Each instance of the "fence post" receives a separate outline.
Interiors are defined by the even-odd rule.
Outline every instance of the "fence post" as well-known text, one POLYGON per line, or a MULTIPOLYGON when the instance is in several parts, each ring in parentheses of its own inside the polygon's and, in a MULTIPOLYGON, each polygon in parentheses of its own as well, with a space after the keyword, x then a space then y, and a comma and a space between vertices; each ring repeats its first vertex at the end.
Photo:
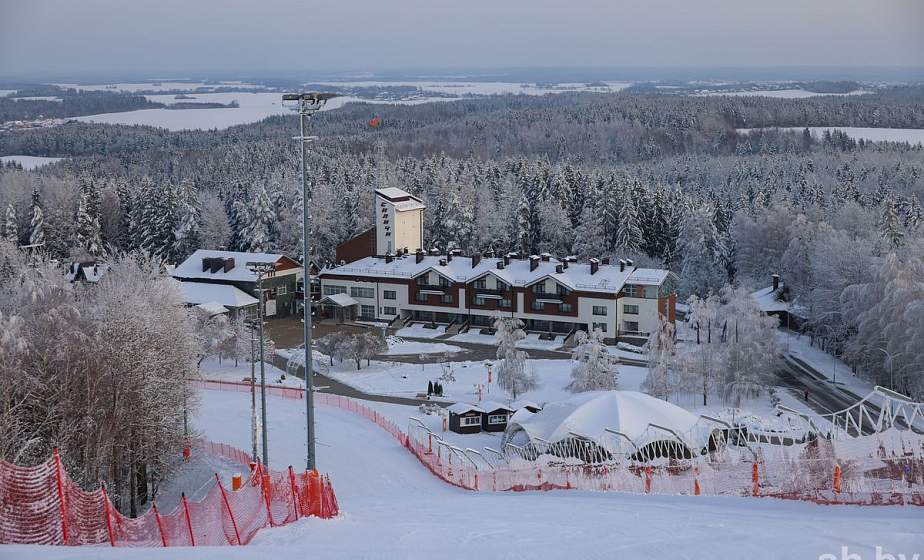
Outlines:
POLYGON ((754 462, 752 465, 752 496, 756 497, 759 496, 759 470, 758 463, 754 462))
POLYGON ((156 502, 152 503, 152 508, 154 512, 156 522, 160 534, 163 547, 168 547, 166 536, 163 527, 162 520, 156 505, 156 502))
POLYGON ((270 527, 275 527, 275 525, 272 517, 271 506, 271 490, 270 475, 263 471, 262 479, 262 487, 266 509, 270 527))
POLYGON ((219 475, 215 472, 215 478, 221 494, 223 502, 231 520, 234 530, 238 545, 242 544, 237 524, 232 510, 229 503, 226 492, 223 486, 219 475))
POLYGON ((101 495, 103 502, 103 506, 105 518, 105 522, 110 543, 112 547, 115 547, 115 540, 110 515, 110 503, 108 497, 105 480, 101 484, 101 495))
POLYGON ((68 545, 68 532, 67 511, 66 496, 64 491, 63 474, 58 447, 53 448, 53 455, 55 466, 57 490, 60 504, 60 510, 63 539, 63 544, 68 545))
POLYGON ((181 499, 182 503, 189 536, 190 540, 191 546, 195 547, 195 540, 192 527, 191 522, 188 505, 188 501, 186 497, 185 492, 181 494, 181 499))
POLYGON ((652 474, 650 465, 646 465, 645 470, 645 493, 648 494, 651 492, 652 474))
POLYGON ((297 498, 297 492, 294 471, 291 464, 288 469, 289 479, 292 497, 293 508, 295 517, 295 521, 299 519, 299 501, 297 498))
POLYGON ((833 488, 834 492, 839 494, 842 489, 842 471, 839 464, 835 466, 833 477, 833 488))
POLYGON ((699 472, 698 467, 694 467, 693 471, 694 475, 694 495, 698 496, 701 495, 701 490, 698 478, 699 472))

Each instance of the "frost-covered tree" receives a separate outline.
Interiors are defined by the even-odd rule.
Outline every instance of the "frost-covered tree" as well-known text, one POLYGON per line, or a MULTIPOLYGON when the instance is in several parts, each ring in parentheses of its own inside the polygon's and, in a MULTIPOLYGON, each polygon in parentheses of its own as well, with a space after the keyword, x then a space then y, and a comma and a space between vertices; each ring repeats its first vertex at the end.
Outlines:
POLYGON ((572 253, 582 259, 601 256, 606 251, 606 244, 602 229, 599 224, 594 218, 593 210, 587 206, 582 213, 580 222, 575 230, 574 241, 572 247, 572 253))
POLYGON ((494 322, 494 328, 496 329, 497 353, 498 362, 496 366, 497 380, 499 387, 510 393, 514 399, 518 396, 537 387, 538 383, 534 373, 530 367, 527 352, 516 349, 516 343, 525 338, 525 333, 522 329, 523 324, 520 320, 511 318, 497 318, 494 322))
POLYGON ((679 374, 674 369, 675 362, 674 357, 674 341, 675 325, 661 316, 656 330, 652 332, 646 345, 649 357, 648 372, 641 388, 650 395, 667 400, 670 395, 681 388, 681 382, 679 374))
POLYGON ((571 381, 567 388, 572 392, 576 393, 588 391, 607 390, 615 390, 618 384, 617 377, 617 369, 614 358, 609 354, 603 341, 604 335, 599 329, 595 329, 591 334, 581 331, 577 332, 577 344, 572 353, 573 364, 571 374, 571 381))
POLYGON ((4 240, 15 246, 19 245, 19 237, 16 212, 12 203, 7 206, 5 213, 5 219, 3 235, 4 240))
POLYGON ((680 233, 678 249, 682 257, 681 278, 681 292, 688 294, 705 294, 718 292, 728 281, 727 267, 727 246, 715 226, 713 209, 708 206, 702 205, 696 207, 687 215, 680 233))
POLYGON ((264 186, 259 193, 250 218, 250 224, 247 230, 247 243, 249 251, 261 253, 270 251, 273 246, 272 229, 276 219, 276 215, 274 211, 265 187, 264 186))
POLYGON ((634 196, 633 189, 629 186, 623 186, 617 190, 619 219, 616 225, 614 244, 614 250, 622 254, 631 255, 639 253, 641 249, 642 233, 639 222, 640 221, 638 204, 634 196))
POLYGON ((531 254, 533 246, 534 219, 533 210, 528 198, 524 194, 521 198, 516 213, 516 246, 521 255, 527 255, 531 254))
POLYGON ((31 210, 30 231, 29 244, 39 246, 44 245, 45 241, 44 226, 44 215, 41 207, 40 196, 37 186, 33 191, 32 197, 31 210))
POLYGON ((76 216, 76 242, 79 248, 89 254, 95 256, 102 253, 103 243, 101 236, 100 215, 100 197, 98 185, 89 177, 83 177, 79 182, 79 195, 76 216))
POLYGON ((742 399, 758 395, 772 385, 782 350, 776 336, 779 320, 762 312, 748 290, 727 286, 719 293, 722 303, 717 320, 721 322, 721 341, 726 349, 721 354, 722 360, 715 363, 722 395, 726 402, 738 403, 742 399))

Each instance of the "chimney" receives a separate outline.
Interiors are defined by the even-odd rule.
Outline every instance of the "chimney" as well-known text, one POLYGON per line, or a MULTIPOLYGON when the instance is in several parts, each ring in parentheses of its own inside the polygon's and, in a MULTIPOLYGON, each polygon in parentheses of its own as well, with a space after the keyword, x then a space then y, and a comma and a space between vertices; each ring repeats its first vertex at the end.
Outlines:
POLYGON ((390 263, 392 262, 394 258, 390 252, 387 252, 385 256, 385 264, 390 263))
POLYGON ((550 260, 551 255, 549 253, 545 252, 540 255, 543 262, 549 262, 550 260))
POLYGON ((556 264, 556 273, 560 273, 559 274, 563 273, 564 268, 562 264, 558 264, 557 266, 556 264))
POLYGON ((632 267, 634 267, 634 261, 630 259, 626 259, 626 262, 627 266, 632 267))
POLYGON ((610 265, 611 260, 610 257, 605 257, 603 258, 602 259, 601 264, 606 265, 610 265))
POLYGON ((496 264, 496 268, 499 270, 503 270, 505 265, 506 257, 505 260, 498 260, 496 264))
POLYGON ((415 261, 418 265, 420 263, 424 260, 424 253, 422 249, 418 249, 415 254, 415 261))
POLYGON ((503 260, 503 264, 505 265, 509 265, 510 261, 510 255, 508 254, 509 255, 504 255, 503 260))
POLYGON ((446 266, 447 264, 447 259, 445 258, 443 258, 439 260, 439 265, 442 266, 446 266))
POLYGON ((530 271, 534 271, 539 266, 539 262, 540 258, 537 256, 533 255, 529 257, 530 269, 530 271))
POLYGON ((233 258, 225 258, 223 262, 223 264, 224 272, 228 272, 233 269, 234 269, 235 265, 235 259, 233 258))
POLYGON ((480 253, 477 253, 473 254, 471 259, 472 263, 472 268, 473 268, 477 267, 479 263, 480 264, 482 256, 480 253))
POLYGON ((625 270, 626 262, 624 259, 620 259, 619 262, 620 268, 620 272, 626 271, 625 270))
POLYGON ((779 289, 780 279, 780 275, 778 274, 773 274, 772 277, 772 282, 773 290, 774 292, 778 290, 779 289))
POLYGON ((222 258, 211 258, 210 261, 210 273, 214 274, 223 268, 224 262, 222 258))
POLYGON ((432 248, 430 251, 430 255, 433 256, 437 256, 441 253, 440 252, 438 248, 432 248))
POLYGON ((460 249, 452 249, 452 250, 448 252, 453 256, 461 256, 462 254, 462 250, 460 249))
POLYGON ((444 259, 447 263, 452 261, 453 257, 453 251, 448 251, 445 259, 444 259))
POLYGON ((205 272, 210 269, 211 265, 212 258, 208 257, 204 257, 203 259, 202 257, 202 272, 205 272))
POLYGON ((519 257, 519 256, 518 252, 510 252, 506 254, 508 255, 507 256, 513 259, 518 259, 519 257))
POLYGON ((563 269, 567 269, 569 265, 569 260, 568 258, 564 258, 561 262, 562 263, 561 265, 563 269))
POLYGON ((599 264, 599 260, 595 258, 591 258, 589 261, 591 274, 592 275, 598 272, 599 264))

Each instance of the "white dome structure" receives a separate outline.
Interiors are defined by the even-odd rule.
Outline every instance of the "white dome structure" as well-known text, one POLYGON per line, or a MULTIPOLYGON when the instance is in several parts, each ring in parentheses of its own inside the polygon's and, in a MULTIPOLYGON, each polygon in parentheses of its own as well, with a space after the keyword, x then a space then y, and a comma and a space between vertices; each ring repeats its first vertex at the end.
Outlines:
POLYGON ((578 394, 564 401, 548 404, 538 413, 522 414, 518 411, 510 420, 504 438, 504 444, 509 443, 523 447, 541 442, 550 445, 577 440, 593 443, 603 449, 611 449, 614 439, 614 431, 631 440, 637 450, 656 442, 667 441, 677 444, 677 438, 669 432, 679 434, 688 448, 695 453, 705 445, 705 438, 696 435, 697 416, 678 406, 643 393, 632 391, 596 391, 578 394))

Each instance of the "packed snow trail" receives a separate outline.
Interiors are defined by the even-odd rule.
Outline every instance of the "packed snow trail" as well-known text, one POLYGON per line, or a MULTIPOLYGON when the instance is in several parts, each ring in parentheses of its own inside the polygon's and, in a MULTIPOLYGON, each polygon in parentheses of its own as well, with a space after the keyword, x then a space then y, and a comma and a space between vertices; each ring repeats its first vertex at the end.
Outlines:
MULTIPOLYGON (((346 411, 321 407, 317 411, 319 469, 331 474, 344 516, 333 520, 306 519, 283 528, 262 530, 248 548, 115 550, 32 547, 0 547, 0 558, 274 558, 438 558, 447 560, 481 558, 799 558, 814 559, 827 552, 839 556, 843 546, 865 558, 874 558, 876 545, 889 554, 924 552, 924 514, 919 508, 820 506, 807 503, 749 498, 638 495, 568 491, 513 493, 476 493, 455 488, 433 477, 406 449, 372 422, 346 411)), ((206 437, 249 449, 249 394, 203 390, 197 426, 206 437)), ((304 401, 270 397, 268 404, 271 466, 304 468, 304 401)))

